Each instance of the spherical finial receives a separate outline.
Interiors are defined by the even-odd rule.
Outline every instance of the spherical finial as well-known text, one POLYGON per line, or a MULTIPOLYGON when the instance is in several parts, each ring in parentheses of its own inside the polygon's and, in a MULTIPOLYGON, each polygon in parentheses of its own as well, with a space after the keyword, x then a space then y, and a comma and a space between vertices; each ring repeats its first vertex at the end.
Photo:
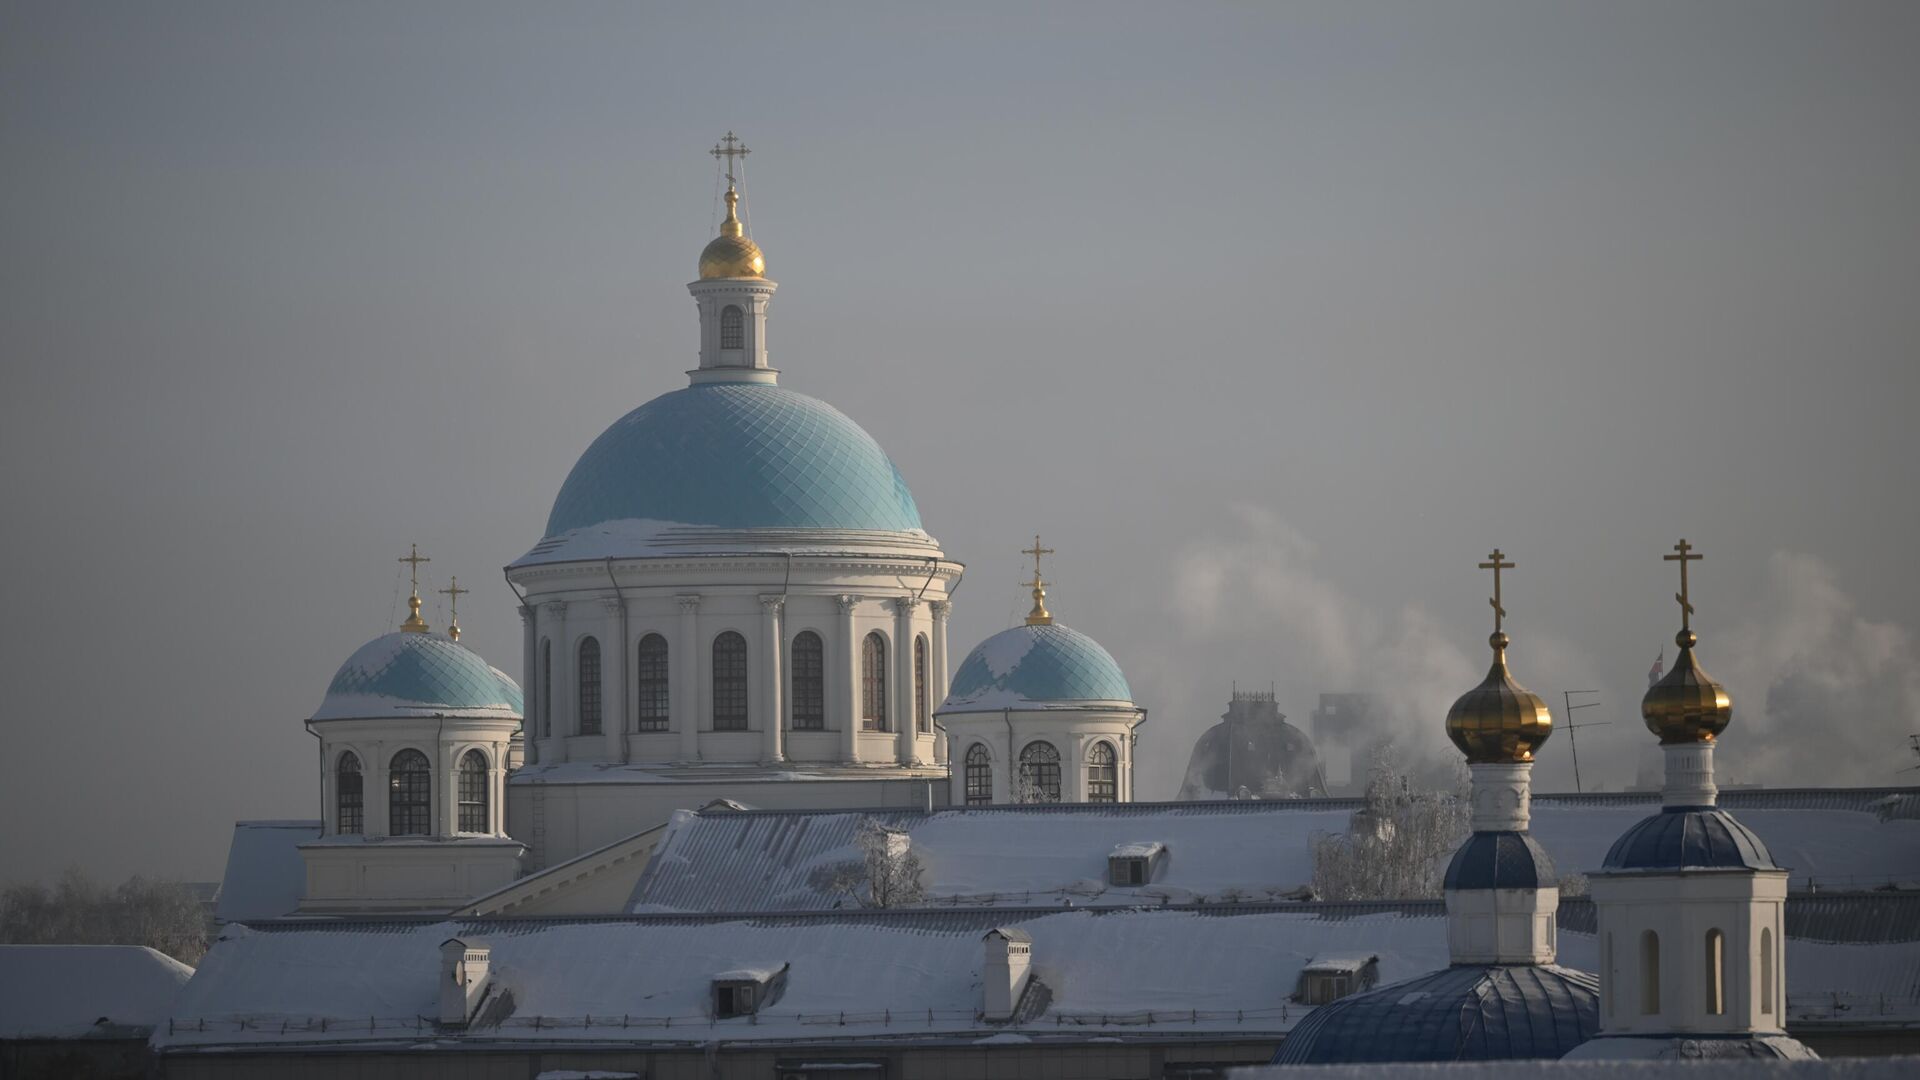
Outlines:
POLYGON ((1481 684, 1460 697, 1450 709, 1445 726, 1449 737, 1472 764, 1506 764, 1532 762, 1534 751, 1549 738, 1552 730, 1552 717, 1543 700, 1513 680, 1503 653, 1511 641, 1503 631, 1496 631, 1488 640, 1494 651, 1492 666, 1481 684))
POLYGON ((1510 637, 1502 631, 1496 631, 1489 636, 1489 645, 1496 650, 1504 650, 1510 643, 1510 637))
POLYGON ((1683 650, 1690 649, 1698 642, 1697 634, 1689 629, 1684 629, 1676 633, 1675 640, 1677 645, 1683 650))

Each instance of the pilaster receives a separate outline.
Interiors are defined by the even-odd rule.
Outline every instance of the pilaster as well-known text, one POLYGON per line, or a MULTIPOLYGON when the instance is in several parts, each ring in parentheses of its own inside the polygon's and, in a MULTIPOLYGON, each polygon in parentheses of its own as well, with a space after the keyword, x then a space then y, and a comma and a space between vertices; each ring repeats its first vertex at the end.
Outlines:
MULTIPOLYGON (((951 602, 946 600, 932 600, 928 605, 932 624, 930 646, 931 683, 929 687, 929 715, 945 701, 949 686, 947 651, 947 623, 951 610, 951 602)), ((946 732, 935 722, 934 729, 935 738, 934 757, 936 763, 951 761, 946 732)))
POLYGON ((542 744, 540 760, 550 763, 565 762, 564 739, 571 721, 571 711, 568 707, 569 695, 564 692, 568 682, 567 673, 571 668, 565 621, 568 606, 566 602, 555 600, 540 604, 541 624, 540 636, 548 643, 550 662, 541 664, 539 675, 542 744))
POLYGON ((897 761, 905 767, 917 764, 917 746, 918 730, 913 657, 914 628, 913 614, 921 600, 912 596, 895 597, 890 602, 895 614, 893 660, 893 699, 897 740, 897 761))
POLYGON ((617 597, 603 597, 602 601, 605 618, 604 639, 607 646, 602 650, 601 665, 602 729, 605 740, 605 754, 607 762, 626 762, 626 733, 629 713, 625 673, 629 664, 624 601, 617 597))
POLYGON ((697 593, 677 596, 680 615, 677 639, 670 655, 677 658, 677 671, 670 685, 672 723, 680 732, 681 758, 689 762, 699 760, 700 695, 699 678, 699 612, 701 598, 697 593))
POLYGON ((522 725, 524 750, 528 764, 537 764, 540 760, 538 749, 538 726, 540 719, 536 713, 538 707, 536 658, 537 648, 536 609, 523 603, 518 609, 523 625, 523 663, 522 667, 523 715, 522 725))
POLYGON ((859 762, 859 739, 862 723, 859 695, 860 660, 854 622, 854 612, 860 600, 859 596, 842 594, 835 598, 838 615, 838 655, 841 661, 839 671, 834 681, 844 735, 843 749, 845 760, 850 763, 859 762))
POLYGON ((782 617, 786 597, 778 594, 758 596, 763 611, 762 628, 763 658, 760 664, 764 710, 762 718, 765 759, 772 764, 784 760, 782 741, 785 711, 782 704, 784 642, 782 628, 782 617))

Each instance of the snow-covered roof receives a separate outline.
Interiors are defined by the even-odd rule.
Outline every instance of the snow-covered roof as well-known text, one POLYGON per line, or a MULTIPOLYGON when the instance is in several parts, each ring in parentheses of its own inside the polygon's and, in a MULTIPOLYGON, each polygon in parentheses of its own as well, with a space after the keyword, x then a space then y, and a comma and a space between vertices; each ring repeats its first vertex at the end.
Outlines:
POLYGON ((195 969, 147 947, 109 945, 0 945, 0 1039, 56 1039, 98 1037, 141 1037, 164 1017, 195 969))
POLYGON ((1289 1065, 1238 1069, 1231 1074, 1235 1080, 1541 1080, 1750 1080, 1757 1076, 1772 1080, 1904 1080, 1920 1072, 1920 1057, 1903 1056, 1876 1058, 1842 1058, 1788 1062, 1685 1060, 1655 1062, 1641 1061, 1589 1061, 1545 1062, 1536 1060, 1434 1063, 1375 1063, 1323 1066, 1289 1065))
POLYGON ((993 635, 974 648, 955 671, 947 700, 935 712, 952 713, 1053 708, 1084 708, 1099 703, 1127 709, 1133 708, 1131 690, 1117 662, 1096 640, 1060 623, 1018 625, 993 635))
POLYGON ((321 821, 237 821, 214 914, 220 923, 272 918, 292 914, 305 892, 305 864, 297 846, 321 838, 321 821))
MULTIPOLYGON (((934 810, 700 812, 680 815, 634 890, 633 911, 761 911, 832 908, 849 900, 831 888, 830 868, 863 858, 854 837, 867 816, 909 834, 912 851, 922 860, 929 903, 937 905, 1018 905, 1058 903, 1129 906, 1168 901, 1278 898, 1311 883, 1313 835, 1344 832, 1360 801, 1326 799, 1140 804, 1063 804, 934 810), (1153 884, 1135 887, 1110 886, 1106 860, 1118 845, 1139 842, 1144 835, 1167 845, 1171 857, 1153 884)), ((1796 889, 1812 877, 1824 887, 1870 888, 1892 881, 1920 884, 1920 820, 1881 818, 1885 789, 1851 791, 1730 793, 1726 800, 1792 874, 1796 889)), ((1660 805, 1655 794, 1640 796, 1538 796, 1533 800, 1531 836, 1562 875, 1598 870, 1614 840, 1660 805)))
POLYGON ((518 720, 524 707, 522 693, 513 680, 460 643, 436 634, 396 631, 377 637, 354 652, 336 673, 313 720, 434 716, 439 714, 518 720))

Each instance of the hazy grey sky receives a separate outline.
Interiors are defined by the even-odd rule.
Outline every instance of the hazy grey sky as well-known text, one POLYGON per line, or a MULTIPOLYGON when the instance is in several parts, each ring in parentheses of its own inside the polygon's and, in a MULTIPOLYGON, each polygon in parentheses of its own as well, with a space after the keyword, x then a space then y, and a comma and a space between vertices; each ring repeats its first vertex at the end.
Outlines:
MULTIPOLYGON (((1920 404, 1920 7, 1909 3, 1064 5, 163 4, 0 4, 1 555, 13 578, 3 636, 7 745, 0 764, 0 879, 85 869, 216 878, 233 819, 315 816, 315 743, 300 727, 345 655, 398 620, 395 558, 418 541, 437 587, 460 575, 469 645, 517 672, 520 626, 498 568, 539 540, 552 497, 581 449, 627 409, 683 383, 697 343, 687 282, 715 219, 711 143, 730 127, 748 139, 751 222, 778 282, 769 343, 786 385, 837 404, 891 451, 946 551, 970 565, 954 614, 954 657, 1025 611, 1019 550, 1037 530, 1055 547, 1053 610, 1110 647, 1148 708, 1140 793, 1170 798, 1194 738, 1223 711, 1229 681, 1278 681, 1284 711, 1301 718, 1321 691, 1374 688, 1417 716, 1425 740, 1484 669, 1488 584, 1472 564, 1496 543, 1516 557, 1507 595, 1517 676, 1557 705, 1562 688, 1601 690, 1581 762, 1617 787, 1650 737, 1636 718, 1645 671, 1676 626, 1667 548, 1683 533, 1710 556, 1695 576, 1703 661, 1736 695, 1723 768, 1769 782, 1894 783, 1920 719, 1915 407, 1920 404)), ((1564 737, 1542 754, 1541 786, 1571 787, 1564 737)))

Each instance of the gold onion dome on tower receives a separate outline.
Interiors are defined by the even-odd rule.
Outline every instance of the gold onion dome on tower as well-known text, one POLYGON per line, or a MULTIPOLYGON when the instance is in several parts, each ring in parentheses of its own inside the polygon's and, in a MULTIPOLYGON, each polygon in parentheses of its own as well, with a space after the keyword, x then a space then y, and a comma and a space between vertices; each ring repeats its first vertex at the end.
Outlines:
POLYGON ((1500 572, 1513 566, 1497 548, 1480 568, 1494 570, 1494 596, 1490 600, 1496 614, 1496 629, 1489 639, 1494 659, 1483 682, 1459 698, 1450 709, 1445 723, 1448 736, 1472 764, 1507 764, 1532 762, 1534 751, 1547 740, 1552 730, 1551 714, 1542 699, 1516 682, 1508 668, 1504 653, 1511 640, 1500 627, 1505 615, 1501 600, 1500 572))
POLYGON ((720 234, 705 247, 699 260, 699 276, 700 280, 763 277, 765 267, 763 254, 755 242, 746 236, 736 209, 739 196, 730 183, 726 193, 727 215, 720 228, 720 234))
POLYGON ((1642 701, 1642 713, 1648 729, 1659 736, 1662 745, 1713 742, 1731 720, 1731 700, 1724 687, 1704 672, 1693 652, 1698 637, 1690 628, 1691 608, 1686 567, 1688 562, 1702 559, 1683 538, 1674 548, 1676 553, 1662 558, 1681 563, 1681 592, 1674 597, 1683 610, 1683 627, 1674 638, 1680 650, 1671 670, 1648 690, 1642 701))

